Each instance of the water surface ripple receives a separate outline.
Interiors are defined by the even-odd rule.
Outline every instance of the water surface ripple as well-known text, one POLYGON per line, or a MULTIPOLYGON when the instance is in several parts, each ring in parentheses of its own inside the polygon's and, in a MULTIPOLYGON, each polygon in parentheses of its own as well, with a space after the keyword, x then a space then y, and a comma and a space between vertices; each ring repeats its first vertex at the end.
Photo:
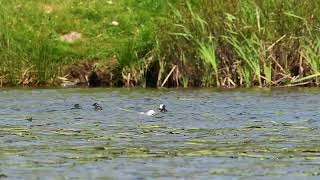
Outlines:
POLYGON ((0 89, 0 178, 19 179, 126 179, 131 180, 162 179, 239 179, 288 178, 292 179, 315 178, 320 175, 320 92, 316 87, 311 89, 281 89, 271 90, 262 89, 240 90, 229 90, 225 91, 208 89, 200 90, 90 89, 0 89), (142 115, 137 112, 158 108, 159 103, 165 103, 169 112, 151 117, 142 115), (103 107, 103 111, 95 111, 92 106, 95 101, 103 107), (79 104, 83 109, 71 109, 74 104, 79 104), (26 120, 31 117, 32 121, 26 120))

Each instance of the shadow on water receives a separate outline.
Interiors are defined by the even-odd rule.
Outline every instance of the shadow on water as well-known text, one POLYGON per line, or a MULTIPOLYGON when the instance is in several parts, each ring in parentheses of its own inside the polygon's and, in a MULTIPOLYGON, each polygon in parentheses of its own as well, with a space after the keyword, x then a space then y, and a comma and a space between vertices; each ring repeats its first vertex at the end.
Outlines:
POLYGON ((227 91, 207 89, 182 90, 128 89, 4 89, 0 91, 0 178, 26 178, 43 177, 66 178, 106 178, 139 179, 170 178, 201 179, 247 177, 280 177, 295 178, 320 175, 320 135, 319 120, 320 100, 319 89, 255 89, 247 90, 239 89, 227 91), (151 117, 141 115, 137 112, 158 108, 159 103, 165 103, 169 111, 164 114, 157 114, 151 117), (104 108, 100 111, 95 111, 92 105, 95 101, 104 108), (74 108, 74 104, 79 104, 82 109, 74 108))

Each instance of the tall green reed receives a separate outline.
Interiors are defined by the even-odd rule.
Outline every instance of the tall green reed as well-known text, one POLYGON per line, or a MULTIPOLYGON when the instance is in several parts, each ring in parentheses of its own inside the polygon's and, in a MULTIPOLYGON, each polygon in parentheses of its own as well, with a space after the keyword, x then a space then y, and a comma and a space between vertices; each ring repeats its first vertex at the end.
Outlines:
MULTIPOLYGON (((242 32, 237 28, 236 24, 239 20, 234 16, 230 14, 226 14, 227 18, 226 24, 227 30, 227 34, 222 36, 224 40, 228 42, 234 49, 238 57, 244 62, 241 68, 239 75, 243 77, 245 81, 246 87, 252 86, 254 79, 258 81, 259 86, 262 86, 261 75, 260 59, 259 50, 260 42, 259 38, 256 33, 252 32, 248 33, 249 32, 242 32)), ((244 14, 257 13, 257 11, 251 11, 250 13, 248 9, 244 14)), ((259 16, 254 16, 251 14, 251 19, 249 20, 254 22, 254 18, 259 16)))
MULTIPOLYGON (((191 2, 186 2, 186 11, 182 11, 173 6, 171 6, 176 22, 174 25, 176 29, 175 32, 171 32, 170 34, 177 37, 179 39, 180 37, 185 39, 185 41, 189 43, 190 49, 181 50, 180 60, 184 66, 193 66, 198 63, 202 64, 205 69, 199 69, 196 71, 203 71, 202 73, 202 86, 220 86, 219 77, 219 62, 216 56, 216 47, 215 43, 216 39, 208 32, 209 25, 194 9, 191 2), (187 59, 185 54, 193 54, 187 51, 194 51, 197 57, 193 57, 193 59, 187 59), (194 61, 198 56, 200 61, 194 61)), ((188 84, 184 81, 190 78, 183 78, 183 84, 188 84)), ((184 74, 190 74, 186 71, 181 73, 184 74)), ((182 75, 182 77, 186 77, 189 75, 182 75)))
MULTIPOLYGON (((212 43, 210 44, 200 43, 199 45, 199 49, 200 57, 204 60, 206 65, 208 65, 213 68, 213 73, 215 74, 215 78, 214 76, 216 83, 214 84, 218 87, 220 86, 219 75, 219 64, 218 60, 216 56, 215 50, 216 48, 212 43)), ((207 71, 211 71, 211 68, 207 68, 207 71)), ((210 82, 210 77, 208 78, 209 82, 210 82)), ((208 83, 209 86, 212 83, 208 83)), ((206 73, 210 74, 209 72, 206 73)))
MULTIPOLYGON (((306 60, 310 66, 312 75, 313 74, 319 74, 320 72, 320 37, 315 37, 314 39, 310 40, 309 39, 305 45, 304 45, 301 54, 302 52, 302 55, 306 60)), ((319 79, 320 78, 316 77, 316 84, 318 85, 320 84, 319 79)))

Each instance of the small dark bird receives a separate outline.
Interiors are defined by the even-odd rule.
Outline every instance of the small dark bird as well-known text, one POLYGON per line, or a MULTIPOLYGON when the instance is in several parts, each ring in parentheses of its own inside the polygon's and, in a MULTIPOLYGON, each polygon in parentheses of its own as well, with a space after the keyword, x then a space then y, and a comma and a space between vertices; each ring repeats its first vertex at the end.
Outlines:
POLYGON ((95 103, 91 106, 94 106, 94 109, 97 111, 101 111, 103 109, 102 106, 101 106, 97 103, 95 103))
POLYGON ((81 108, 80 104, 74 104, 74 106, 70 109, 81 109, 81 108))

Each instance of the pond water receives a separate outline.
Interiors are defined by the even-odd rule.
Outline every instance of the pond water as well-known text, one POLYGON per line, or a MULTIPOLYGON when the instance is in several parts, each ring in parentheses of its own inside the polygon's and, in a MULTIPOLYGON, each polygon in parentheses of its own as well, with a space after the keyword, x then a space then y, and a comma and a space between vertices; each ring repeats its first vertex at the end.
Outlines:
POLYGON ((288 178, 292 179, 319 178, 320 170, 320 90, 316 88, 294 89, 250 89, 222 90, 207 89, 197 90, 107 89, 0 89, 0 178, 19 179, 124 179, 132 180, 163 179, 263 179, 288 178), (167 106, 168 112, 149 116, 142 115, 137 112, 158 108, 161 102, 167 106), (103 106, 103 111, 95 111, 91 105, 96 102, 103 106), (79 104, 83 109, 71 109, 75 104, 79 104))

